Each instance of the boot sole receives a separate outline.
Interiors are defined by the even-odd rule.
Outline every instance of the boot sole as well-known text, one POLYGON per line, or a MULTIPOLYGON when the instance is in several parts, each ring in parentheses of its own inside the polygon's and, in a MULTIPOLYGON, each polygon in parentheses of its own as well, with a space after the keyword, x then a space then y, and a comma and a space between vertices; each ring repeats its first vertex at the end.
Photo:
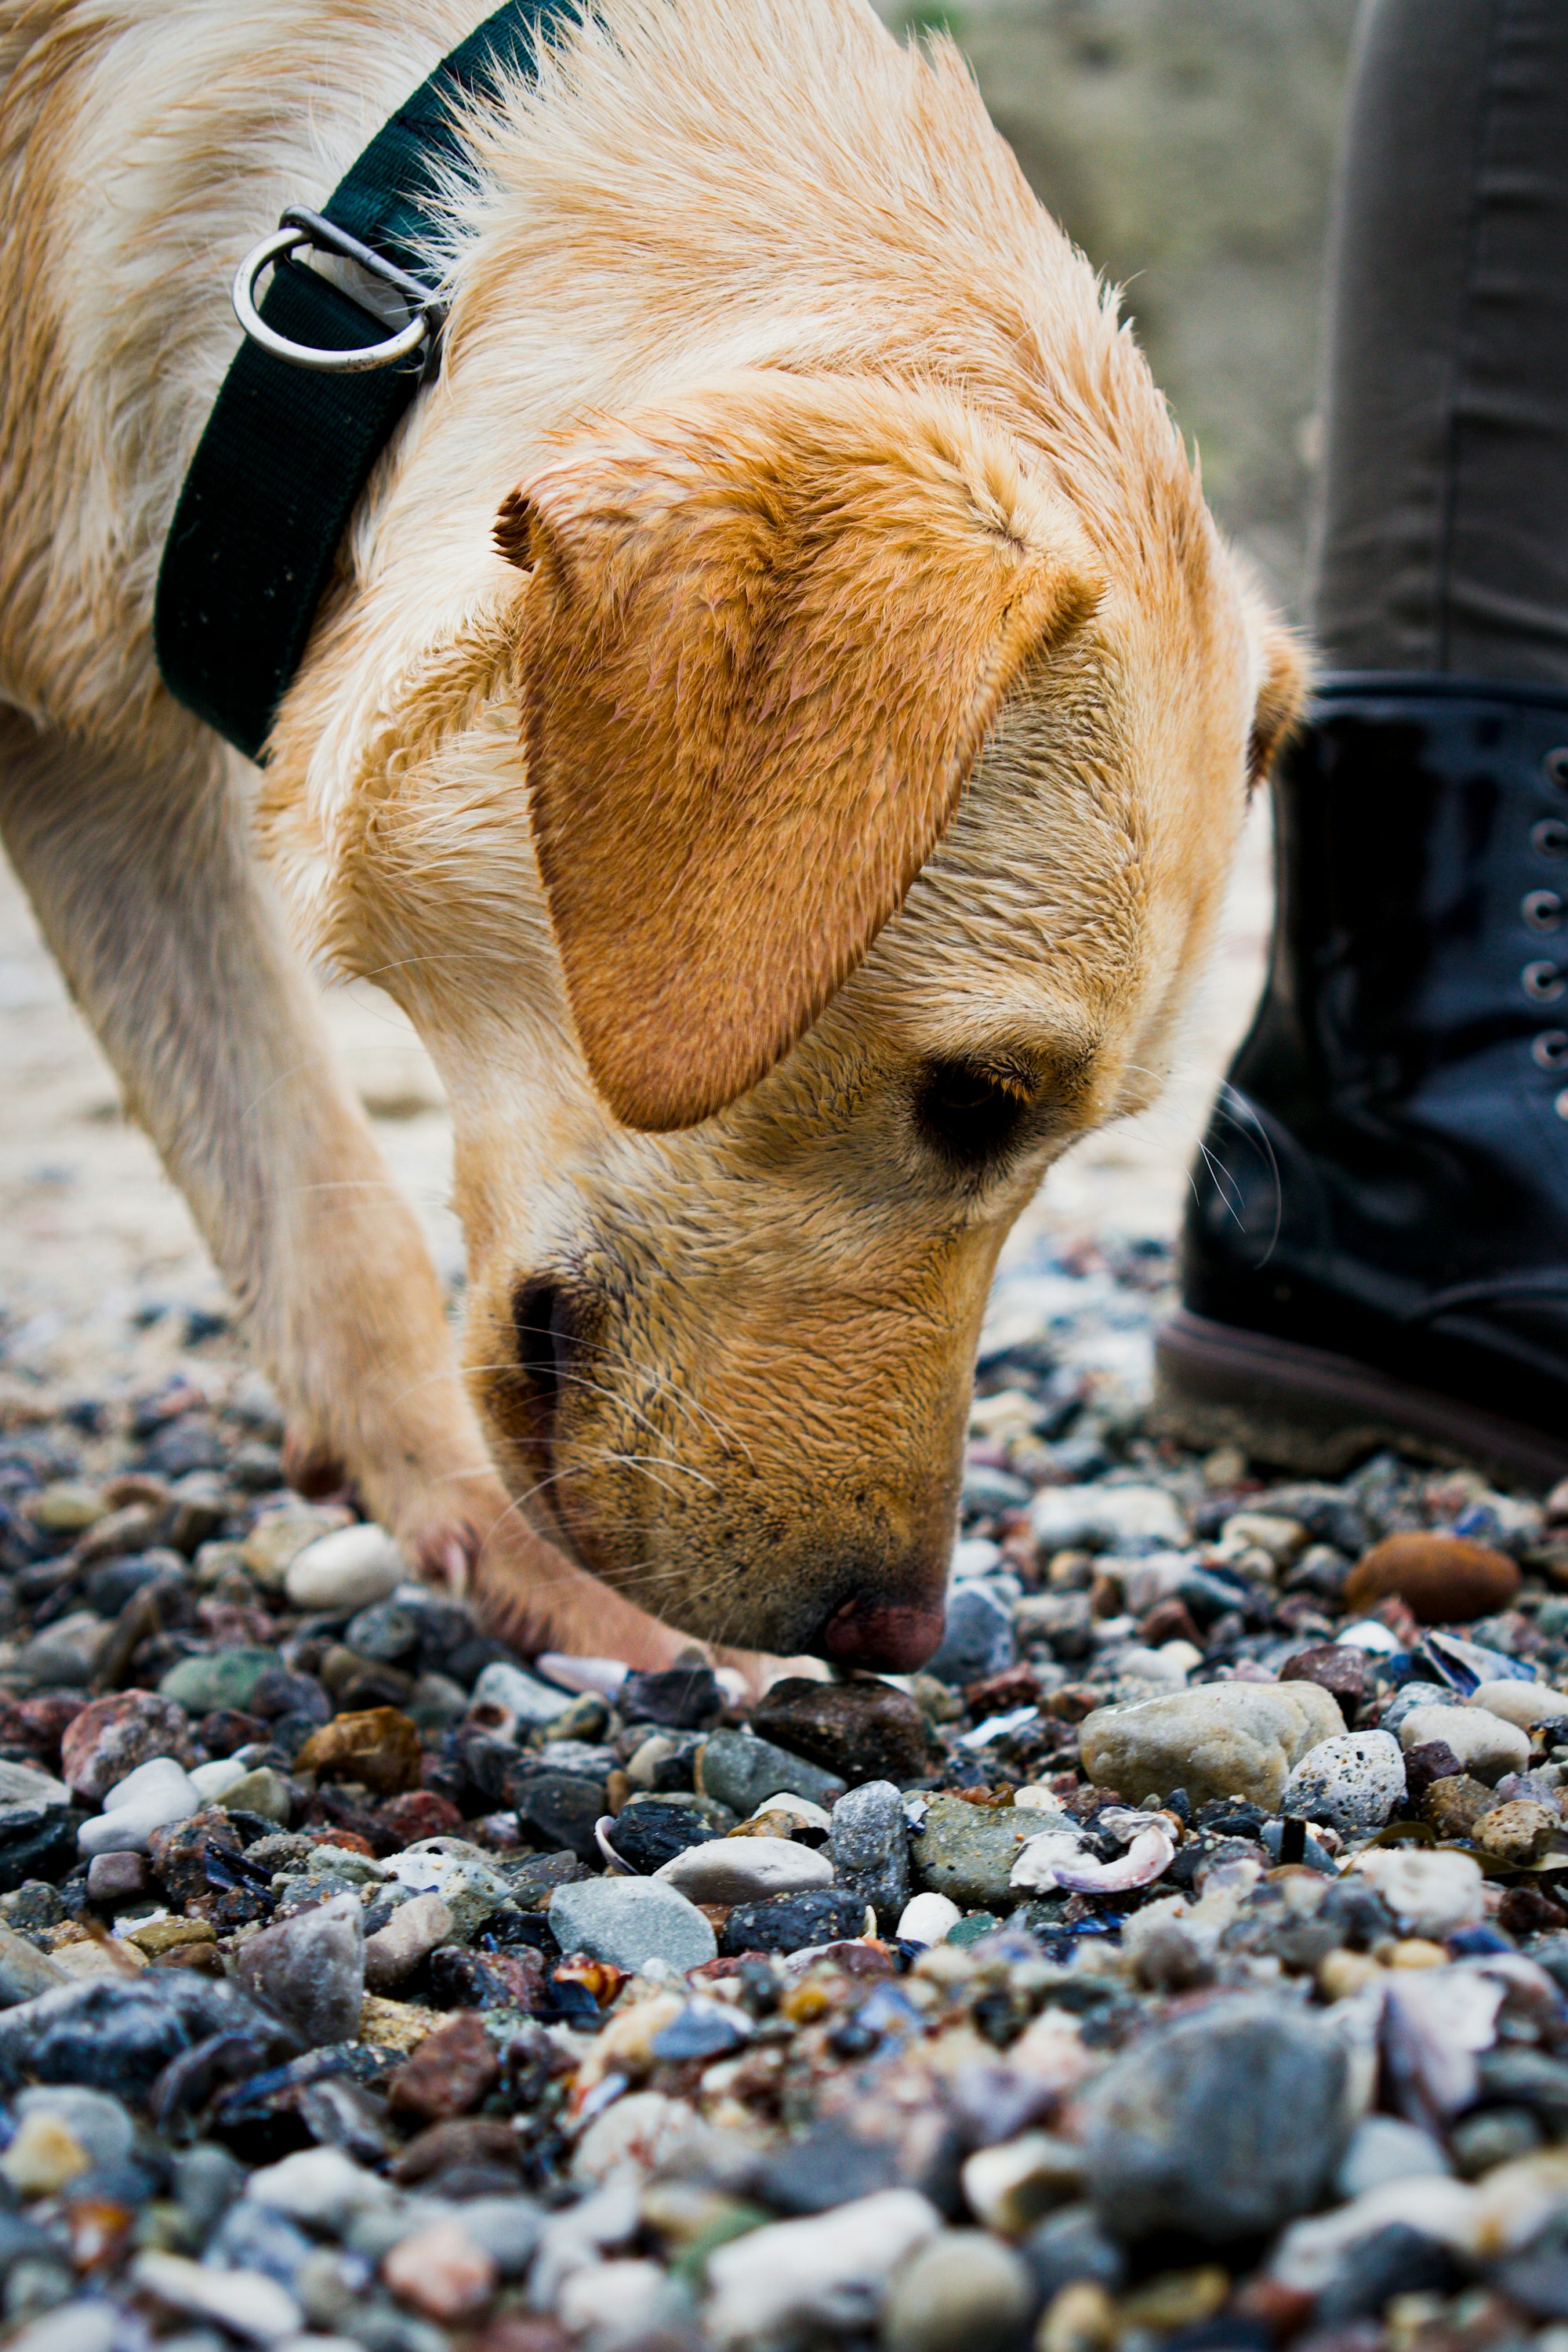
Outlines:
POLYGON ((1447 1465, 1478 1465, 1498 1480, 1543 1491, 1568 1475, 1568 1441, 1408 1384, 1347 1358, 1207 1319, 1183 1308, 1156 1335, 1152 1431, 1198 1448, 1235 1443, 1255 1459, 1301 1473, 1337 1480, 1372 1452, 1393 1445, 1447 1465))

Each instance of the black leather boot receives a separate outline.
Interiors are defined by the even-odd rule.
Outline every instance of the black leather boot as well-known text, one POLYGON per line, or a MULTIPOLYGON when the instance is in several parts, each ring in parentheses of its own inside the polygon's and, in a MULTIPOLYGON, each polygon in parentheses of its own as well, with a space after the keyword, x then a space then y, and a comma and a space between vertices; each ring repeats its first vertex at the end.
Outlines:
POLYGON ((1215 1108, 1195 1172, 1184 1243, 1184 1306, 1158 1341, 1157 1419, 1191 1444, 1237 1440, 1258 1458, 1335 1476, 1374 1446, 1394 1442, 1441 1460, 1475 1462, 1500 1479, 1543 1487, 1568 1473, 1568 700, 1530 689, 1361 675, 1330 681, 1276 782, 1278 910, 1270 973, 1259 1010, 1215 1108))

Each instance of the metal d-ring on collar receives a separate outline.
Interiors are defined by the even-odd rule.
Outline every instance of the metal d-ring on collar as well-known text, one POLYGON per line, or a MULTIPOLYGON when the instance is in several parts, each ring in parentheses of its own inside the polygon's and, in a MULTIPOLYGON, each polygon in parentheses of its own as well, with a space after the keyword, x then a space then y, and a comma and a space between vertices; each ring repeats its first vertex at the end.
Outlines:
POLYGON ((296 367, 333 374, 360 373, 397 364, 427 344, 426 362, 433 354, 446 318, 446 306, 426 285, 321 215, 301 206, 290 206, 282 213, 279 229, 255 246, 240 265, 231 291, 234 310, 247 338, 274 356, 296 367), (262 270, 305 246, 346 258, 400 295, 414 313, 405 327, 386 340, 362 347, 334 350, 300 343, 280 334, 263 319, 256 304, 255 289, 262 270))

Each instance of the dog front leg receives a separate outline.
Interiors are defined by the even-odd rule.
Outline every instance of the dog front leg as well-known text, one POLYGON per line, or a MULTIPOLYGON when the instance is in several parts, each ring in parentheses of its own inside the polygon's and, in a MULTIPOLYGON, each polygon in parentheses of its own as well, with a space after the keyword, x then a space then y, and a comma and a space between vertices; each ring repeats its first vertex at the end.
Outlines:
POLYGON ((285 1403, 295 1466, 340 1464, 423 1573, 461 1588, 472 1582, 540 1646, 602 1649, 657 1665, 675 1654, 680 1639, 576 1570, 521 1520, 499 1481, 459 1377, 439 1284, 413 1214, 394 1186, 362 1112, 336 1073, 310 986, 288 943, 252 858, 237 770, 208 740, 181 727, 165 756, 144 764, 36 733, 24 720, 0 719, 0 830, 48 942, 123 1085, 126 1099, 183 1192, 285 1403))

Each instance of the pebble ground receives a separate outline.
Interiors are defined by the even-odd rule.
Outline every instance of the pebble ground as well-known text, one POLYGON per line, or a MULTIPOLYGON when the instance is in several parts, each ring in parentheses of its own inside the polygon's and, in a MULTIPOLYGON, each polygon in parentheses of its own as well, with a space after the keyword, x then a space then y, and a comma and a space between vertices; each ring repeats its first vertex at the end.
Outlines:
POLYGON ((1478 1475, 1376 1457, 1339 1486, 1273 1478, 1232 1453, 1190 1456, 1146 1433, 1142 1399, 1170 1263, 1152 1245, 1034 1254, 998 1295, 981 1367, 945 1648, 912 1679, 786 1683, 742 1709, 705 1668, 631 1677, 604 1662, 523 1661, 404 1576, 380 1532, 281 1486, 276 1410, 211 1317, 168 1307, 156 1378, 126 1358, 93 1386, 0 1363, 0 2313, 26 2352, 229 2352, 245 2346, 397 2352, 888 2347, 888 2352, 1268 2352, 1568 2350, 1568 1504, 1494 1493, 1478 1475))

